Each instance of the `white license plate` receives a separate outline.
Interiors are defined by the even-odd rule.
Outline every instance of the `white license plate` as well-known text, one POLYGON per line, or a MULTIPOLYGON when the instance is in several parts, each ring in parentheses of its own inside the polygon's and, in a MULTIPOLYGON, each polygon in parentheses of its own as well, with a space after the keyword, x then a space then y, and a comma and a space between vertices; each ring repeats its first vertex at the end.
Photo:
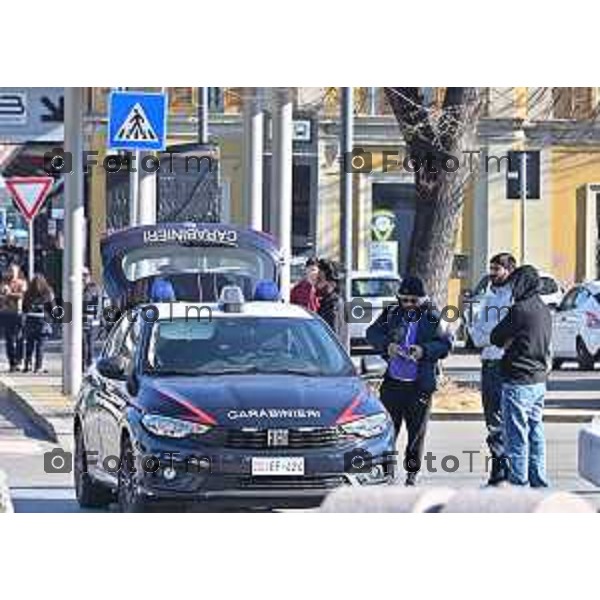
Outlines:
POLYGON ((300 476, 304 475, 304 457, 252 457, 251 467, 253 476, 267 475, 283 475, 300 476))

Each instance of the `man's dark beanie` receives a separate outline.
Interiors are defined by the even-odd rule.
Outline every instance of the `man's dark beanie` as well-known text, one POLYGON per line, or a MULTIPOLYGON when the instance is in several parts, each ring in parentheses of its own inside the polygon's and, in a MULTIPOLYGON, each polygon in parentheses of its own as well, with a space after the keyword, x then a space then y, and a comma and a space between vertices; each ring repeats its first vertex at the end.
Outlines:
POLYGON ((402 279, 398 292, 398 295, 412 296, 416 296, 420 298, 425 297, 426 295, 423 283, 421 279, 417 277, 413 276, 407 276, 402 279))

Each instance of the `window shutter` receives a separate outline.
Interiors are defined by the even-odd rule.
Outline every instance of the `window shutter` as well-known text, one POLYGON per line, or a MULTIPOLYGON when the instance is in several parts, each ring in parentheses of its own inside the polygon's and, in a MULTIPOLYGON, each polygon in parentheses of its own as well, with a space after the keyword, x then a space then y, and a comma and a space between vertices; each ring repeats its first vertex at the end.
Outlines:
POLYGON ((572 113, 572 92, 573 88, 561 87, 555 87, 553 90, 553 108, 554 106, 553 114, 555 119, 569 119, 573 118, 572 113))

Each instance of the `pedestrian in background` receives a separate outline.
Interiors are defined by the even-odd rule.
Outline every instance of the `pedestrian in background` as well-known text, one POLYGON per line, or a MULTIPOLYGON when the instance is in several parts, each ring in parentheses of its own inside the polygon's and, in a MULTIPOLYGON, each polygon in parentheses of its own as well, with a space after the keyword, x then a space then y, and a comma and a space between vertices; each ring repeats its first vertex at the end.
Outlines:
POLYGON ((8 359, 10 373, 19 370, 23 357, 23 314, 22 310, 23 298, 27 288, 27 283, 18 265, 13 262, 9 267, 0 288, 0 312, 4 326, 7 359, 8 359))
POLYGON ((388 306, 367 330, 366 335, 368 341, 389 363, 380 390, 381 400, 392 418, 397 440, 403 421, 407 424, 408 440, 404 457, 404 467, 407 472, 406 486, 415 485, 422 458, 426 433, 431 407, 432 394, 436 391, 439 372, 438 361, 448 355, 452 344, 451 337, 442 324, 439 312, 429 303, 422 280, 409 275, 402 280, 397 294, 399 305, 388 306))
POLYGON ((5 242, 2 247, 2 252, 8 261, 6 267, 11 266, 9 265, 14 264, 19 267, 20 267, 22 272, 24 267, 26 266, 26 262, 25 249, 17 245, 15 237, 12 232, 8 232, 6 236, 5 242))
POLYGON ((23 371, 28 373, 32 368, 35 373, 43 372, 44 344, 45 338, 51 334, 51 325, 45 319, 45 306, 54 302, 55 298, 54 293, 44 276, 40 274, 36 274, 31 281, 23 300, 23 310, 25 317, 24 327, 25 349, 25 365, 23 371), (32 363, 35 354, 35 361, 32 363))
POLYGON ((510 311, 491 332, 491 343, 505 350, 500 363, 503 381, 502 394, 502 408, 505 450, 509 464, 509 483, 523 486, 528 484, 532 487, 547 487, 545 438, 543 424, 543 414, 547 376, 550 369, 550 358, 552 319, 550 311, 539 295, 540 280, 537 270, 529 264, 516 269, 508 279, 512 288, 513 306, 510 311))
POLYGON ((307 309, 314 312, 318 312, 319 308, 319 300, 316 287, 319 275, 319 260, 315 257, 311 257, 306 261, 304 278, 294 285, 290 294, 290 302, 302 306, 307 309))
POLYGON ((508 470, 503 441, 503 425, 501 408, 502 388, 501 360, 505 350, 492 344, 490 334, 495 327, 508 312, 512 303, 512 291, 509 282, 509 277, 516 267, 516 260, 511 254, 504 252, 492 257, 489 264, 489 279, 491 284, 480 305, 476 307, 471 334, 474 344, 481 349, 481 394, 485 421, 488 433, 487 442, 492 460, 492 466, 487 485, 497 485, 508 479, 508 470))
POLYGON ((101 295, 99 286, 92 280, 89 268, 84 267, 82 271, 83 275, 83 366, 85 370, 93 363, 93 344, 95 328, 99 322, 99 316, 101 295))
POLYGON ((150 298, 152 302, 165 303, 175 302, 176 298, 174 288, 172 283, 169 279, 162 277, 156 277, 152 283, 150 294, 150 298))
POLYGON ((345 317, 344 301, 339 292, 338 284, 339 282, 339 275, 336 265, 331 261, 327 259, 320 259, 318 262, 318 274, 316 287, 319 303, 318 314, 330 327, 344 346, 347 342, 347 325, 345 317))

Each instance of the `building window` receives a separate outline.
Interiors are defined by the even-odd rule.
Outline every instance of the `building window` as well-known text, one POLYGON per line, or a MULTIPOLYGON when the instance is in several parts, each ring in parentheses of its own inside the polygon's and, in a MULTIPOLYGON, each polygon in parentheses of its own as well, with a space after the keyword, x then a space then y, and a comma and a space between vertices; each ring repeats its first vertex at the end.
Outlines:
POLYGON ((194 93, 194 88, 190 87, 172 87, 168 89, 170 110, 174 113, 188 113, 192 111, 195 104, 194 93))
POLYGON ((590 87, 555 87, 553 90, 553 114, 555 119, 568 119, 572 120, 581 119, 589 119, 593 117, 594 109, 594 89, 590 87))
POLYGON ((209 112, 215 112, 220 113, 224 112, 225 107, 224 102, 224 88, 218 87, 208 87, 208 94, 209 112))
POLYGON ((112 88, 108 87, 95 87, 90 89, 92 89, 91 108, 91 112, 97 115, 103 115, 107 114, 108 110, 108 98, 112 88))
POLYGON ((237 114, 242 112, 242 103, 243 87, 229 87, 227 88, 222 88, 223 92, 222 96, 223 110, 226 113, 232 113, 237 114))

